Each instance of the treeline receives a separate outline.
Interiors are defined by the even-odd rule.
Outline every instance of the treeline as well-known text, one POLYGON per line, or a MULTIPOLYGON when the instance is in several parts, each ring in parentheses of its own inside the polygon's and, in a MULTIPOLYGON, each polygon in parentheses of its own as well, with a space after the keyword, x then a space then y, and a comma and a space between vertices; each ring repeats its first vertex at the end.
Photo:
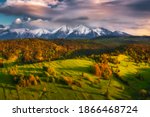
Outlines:
POLYGON ((72 58, 81 56, 85 56, 93 54, 97 54, 97 56, 100 52, 104 52, 104 50, 112 51, 111 50, 113 49, 108 45, 103 44, 100 42, 89 40, 60 40, 54 40, 36 39, 18 39, 16 40, 8 40, 0 41, 0 56, 1 56, 8 60, 12 60, 17 61, 20 63, 30 63, 46 61, 50 60, 61 59, 72 58))
POLYGON ((125 50, 125 54, 126 54, 130 56, 131 56, 131 57, 134 61, 134 62, 138 63, 141 62, 150 63, 150 45, 148 44, 131 44, 127 46, 125 50))
MULTIPOLYGON (((135 62, 150 62, 150 46, 149 44, 139 43, 131 44, 129 43, 127 44, 115 42, 108 42, 112 40, 107 40, 104 43, 104 40, 60 40, 54 40, 34 39, 17 39, 19 40, 14 40, 0 41, 0 56, 4 57, 5 59, 17 61, 20 63, 29 63, 47 61, 49 60, 62 59, 72 58, 81 57, 85 56, 93 59, 96 61, 100 61, 101 57, 102 54, 106 53, 110 55, 115 55, 124 54, 124 53, 132 57, 135 62)), ((2 61, 3 60, 0 60, 0 64, 1 68, 3 66, 2 61)))
POLYGON ((61 46, 58 45, 52 42, 47 40, 33 39, 25 39, 19 40, 19 39, 17 40, 12 40, 4 41, 0 41, 0 56, 1 56, 8 60, 10 59, 13 60, 17 60, 19 62, 28 63, 39 62, 43 61, 56 59, 62 56, 67 51, 65 47, 61 46))

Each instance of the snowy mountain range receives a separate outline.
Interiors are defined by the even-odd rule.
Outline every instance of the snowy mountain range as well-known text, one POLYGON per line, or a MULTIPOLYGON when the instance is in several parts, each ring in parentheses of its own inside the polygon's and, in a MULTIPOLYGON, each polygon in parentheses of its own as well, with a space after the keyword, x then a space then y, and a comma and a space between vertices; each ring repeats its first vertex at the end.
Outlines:
POLYGON ((61 39, 59 38, 67 39, 90 39, 98 37, 103 37, 105 36, 109 37, 114 36, 118 37, 123 36, 130 36, 130 35, 124 32, 118 31, 111 31, 107 29, 103 28, 91 28, 83 25, 79 25, 75 27, 72 28, 65 25, 60 27, 56 29, 50 30, 40 28, 36 29, 21 28, 15 29, 17 28, 12 28, 6 27, 2 25, 0 25, 0 39, 8 39, 25 38, 37 38, 54 39, 61 39))

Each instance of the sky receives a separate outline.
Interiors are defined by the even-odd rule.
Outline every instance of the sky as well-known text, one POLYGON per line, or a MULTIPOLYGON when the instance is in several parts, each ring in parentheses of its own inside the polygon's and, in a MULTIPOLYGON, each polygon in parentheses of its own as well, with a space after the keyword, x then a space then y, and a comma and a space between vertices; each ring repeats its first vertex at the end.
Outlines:
POLYGON ((56 28, 63 25, 73 26, 81 24, 92 27, 102 27, 107 28, 113 31, 114 30, 119 30, 135 35, 150 35, 150 0, 0 0, 0 24, 6 25, 10 25, 11 27, 20 28, 26 27, 31 28, 44 28, 48 29, 52 28, 56 28))

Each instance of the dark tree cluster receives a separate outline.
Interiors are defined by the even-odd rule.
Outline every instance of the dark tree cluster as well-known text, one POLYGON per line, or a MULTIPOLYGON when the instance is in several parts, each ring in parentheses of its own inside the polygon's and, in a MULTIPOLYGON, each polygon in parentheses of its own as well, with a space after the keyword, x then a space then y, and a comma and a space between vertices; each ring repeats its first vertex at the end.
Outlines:
POLYGON ((146 44, 130 44, 132 45, 128 45, 125 52, 127 55, 131 56, 135 63, 136 61, 136 63, 143 62, 150 63, 150 45, 146 44))
POLYGON ((13 81, 14 79, 15 84, 21 87, 26 87, 32 85, 36 85, 41 84, 41 81, 39 77, 37 76, 35 76, 31 74, 29 76, 19 75, 14 76, 13 81))
POLYGON ((44 61, 56 59, 60 57, 61 56, 66 53, 66 48, 63 47, 52 42, 47 40, 33 39, 24 39, 22 40, 10 40, 0 41, 0 52, 5 59, 12 59, 20 62, 27 63, 39 62, 44 61))

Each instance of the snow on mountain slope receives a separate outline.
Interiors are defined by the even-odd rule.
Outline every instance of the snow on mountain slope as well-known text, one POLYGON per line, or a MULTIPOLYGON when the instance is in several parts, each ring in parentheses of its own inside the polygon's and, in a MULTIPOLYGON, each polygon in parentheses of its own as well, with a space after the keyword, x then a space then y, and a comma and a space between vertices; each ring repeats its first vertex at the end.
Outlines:
POLYGON ((54 38, 65 38, 73 32, 73 29, 65 25, 61 26, 60 28, 53 30, 51 34, 52 34, 51 37, 54 38))
POLYGON ((20 35, 24 34, 30 31, 28 30, 30 29, 23 28, 19 28, 21 29, 10 29, 10 32, 19 34, 20 35))
POLYGON ((14 29, 16 28, 11 28, 0 26, 0 38, 5 39, 25 38, 38 38, 55 39, 61 38, 72 39, 80 39, 84 38, 89 39, 95 38, 101 36, 130 36, 130 35, 124 32, 119 31, 115 31, 113 32, 107 29, 103 28, 91 28, 83 25, 79 25, 73 28, 69 27, 65 25, 53 30, 49 30, 40 28, 34 29, 20 28, 14 29))
POLYGON ((74 30, 72 28, 68 27, 65 25, 61 26, 60 28, 56 29, 53 31, 52 30, 52 34, 57 33, 62 33, 63 32, 65 34, 69 34, 74 30))
POLYGON ((98 36, 104 36, 111 35, 113 32, 104 28, 94 28, 93 30, 97 35, 98 36))
POLYGON ((34 34, 32 35, 41 36, 46 34, 50 34, 51 32, 45 29, 33 29, 35 30, 30 30, 30 33, 34 34))
POLYGON ((73 29, 74 33, 79 34, 85 34, 83 35, 89 34, 92 30, 89 28, 83 25, 80 25, 78 26, 73 29))
POLYGON ((122 35, 126 36, 130 36, 130 35, 124 32, 118 31, 114 31, 113 34, 115 36, 122 36, 122 35))

